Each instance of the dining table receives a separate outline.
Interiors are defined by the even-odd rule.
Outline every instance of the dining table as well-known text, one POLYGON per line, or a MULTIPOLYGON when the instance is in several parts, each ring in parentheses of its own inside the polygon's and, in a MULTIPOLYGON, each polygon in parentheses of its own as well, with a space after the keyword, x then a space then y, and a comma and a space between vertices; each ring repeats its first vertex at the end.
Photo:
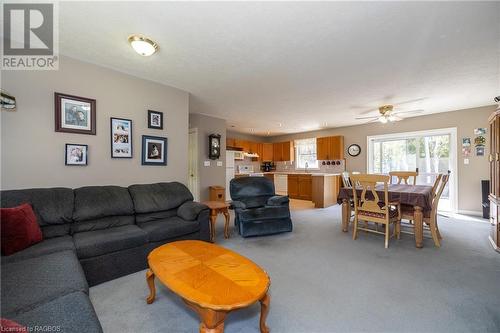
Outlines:
MULTIPOLYGON (((398 202, 402 205, 412 206, 414 213, 414 225, 415 243, 417 248, 423 248, 423 218, 424 214, 430 214, 432 207, 432 186, 422 185, 394 184, 388 184, 388 190, 389 202, 398 202)), ((342 232, 348 232, 349 224, 352 210, 350 202, 354 195, 352 187, 341 187, 337 199, 338 204, 342 204, 342 232)), ((380 197, 384 198, 384 184, 377 184, 375 190, 380 197)), ((356 188, 358 198, 361 197, 362 187, 356 188)))

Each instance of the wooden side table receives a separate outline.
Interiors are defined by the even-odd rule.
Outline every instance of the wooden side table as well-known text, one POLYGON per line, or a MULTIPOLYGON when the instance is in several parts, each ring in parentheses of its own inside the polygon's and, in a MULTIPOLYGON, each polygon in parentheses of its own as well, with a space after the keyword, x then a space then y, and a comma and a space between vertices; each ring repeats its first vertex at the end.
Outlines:
POLYGON ((202 203, 208 206, 210 210, 210 241, 215 243, 215 227, 218 214, 223 214, 225 218, 224 232, 224 236, 226 239, 229 238, 229 221, 230 219, 229 210, 230 205, 226 202, 214 201, 204 201, 202 203))

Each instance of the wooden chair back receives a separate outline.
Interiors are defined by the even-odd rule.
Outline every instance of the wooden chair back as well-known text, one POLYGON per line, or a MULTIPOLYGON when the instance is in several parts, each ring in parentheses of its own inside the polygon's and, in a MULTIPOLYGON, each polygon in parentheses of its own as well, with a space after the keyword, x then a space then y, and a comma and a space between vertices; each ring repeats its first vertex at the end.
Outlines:
POLYGON ((440 184, 441 179, 443 175, 442 174, 438 174, 432 188, 432 193, 433 199, 436 195, 436 192, 439 184, 440 184))
POLYGON ((443 191, 447 184, 450 176, 449 172, 448 174, 446 174, 442 175, 441 180, 441 181, 433 198, 432 203, 432 207, 431 218, 435 218, 437 215, 438 204, 443 191))
POLYGON ((390 179, 390 183, 393 184, 393 179, 395 176, 397 180, 397 184, 401 184, 403 182, 408 185, 409 183, 410 178, 414 179, 412 185, 416 185, 417 182, 416 179, 418 175, 418 169, 417 167, 416 171, 393 171, 389 172, 390 179))
MULTIPOLYGON (((377 214, 383 214, 383 219, 389 222, 390 209, 388 195, 388 185, 390 176, 369 174, 353 174, 351 177, 351 181, 358 186, 362 188, 362 192, 358 199, 356 187, 353 187, 353 191, 355 214, 357 215, 360 210, 377 214), (381 200, 376 190, 377 183, 384 183, 384 196, 381 200), (367 192, 371 193, 372 198, 367 198, 367 192), (378 203, 383 203, 382 208, 378 203)), ((379 217, 372 219, 363 216, 363 219, 379 221, 379 217)))
POLYGON ((350 176, 349 172, 345 171, 343 173, 342 171, 342 176, 343 186, 346 187, 352 187, 351 181, 350 180, 350 176))

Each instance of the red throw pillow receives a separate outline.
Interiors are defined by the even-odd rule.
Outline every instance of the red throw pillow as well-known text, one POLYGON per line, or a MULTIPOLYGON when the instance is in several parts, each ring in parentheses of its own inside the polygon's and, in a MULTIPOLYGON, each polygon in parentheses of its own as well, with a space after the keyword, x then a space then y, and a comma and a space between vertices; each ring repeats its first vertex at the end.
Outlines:
POLYGON ((1 249, 2 255, 10 255, 22 250, 38 242, 42 241, 42 233, 31 205, 26 203, 14 208, 0 208, 1 238, 1 249))
POLYGON ((0 325, 0 331, 3 332, 27 332, 27 328, 13 321, 7 319, 1 318, 0 325))

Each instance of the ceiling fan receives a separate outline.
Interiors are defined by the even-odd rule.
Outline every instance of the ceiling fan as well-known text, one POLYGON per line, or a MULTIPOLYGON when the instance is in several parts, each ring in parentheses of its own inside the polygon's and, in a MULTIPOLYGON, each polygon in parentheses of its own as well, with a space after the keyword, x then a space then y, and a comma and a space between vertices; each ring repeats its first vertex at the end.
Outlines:
POLYGON ((406 111, 399 111, 395 112, 393 111, 394 107, 393 105, 383 105, 378 108, 380 115, 374 116, 360 117, 354 118, 358 120, 361 119, 372 119, 372 121, 377 121, 381 123, 385 123, 399 121, 403 119, 404 118, 399 117, 400 114, 411 113, 420 113, 424 111, 422 109, 406 111))

